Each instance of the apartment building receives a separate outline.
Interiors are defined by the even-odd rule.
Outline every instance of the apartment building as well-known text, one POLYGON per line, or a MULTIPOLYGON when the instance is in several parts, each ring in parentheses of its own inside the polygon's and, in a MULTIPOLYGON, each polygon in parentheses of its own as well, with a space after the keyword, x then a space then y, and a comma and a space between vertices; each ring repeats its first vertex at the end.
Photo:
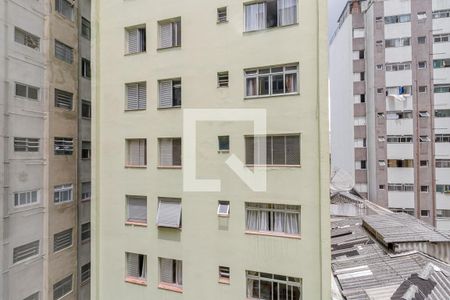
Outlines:
POLYGON ((93 84, 96 88, 94 93, 93 168, 93 258, 92 297, 96 299, 326 299, 330 299, 329 199, 327 83, 327 35, 325 2, 312 0, 242 1, 122 1, 98 0, 94 6, 96 21, 93 84), (265 191, 255 191, 226 164, 235 161, 247 175, 267 167, 265 191), (252 120, 232 121, 236 116, 256 110, 267 113, 267 132, 255 136, 252 120), (220 188, 216 190, 188 185, 186 178, 194 173, 199 180, 220 179, 220 188), (190 132, 183 124, 191 113, 203 115, 204 121, 197 122, 190 132))
POLYGON ((1 24, 0 39, 3 43, 0 52, 0 74, 2 85, 0 128, 2 137, 1 180, 2 198, 0 230, 3 239, 0 248, 0 263, 2 274, 0 281, 0 298, 13 300, 58 299, 90 299, 89 281, 90 271, 89 235, 90 231, 88 197, 82 197, 81 190, 87 195, 87 188, 82 188, 84 182, 89 182, 90 170, 89 162, 81 160, 85 148, 79 140, 89 141, 89 121, 81 118, 81 95, 87 102, 91 99, 87 72, 80 71, 91 67, 80 58, 80 54, 89 61, 89 40, 83 41, 82 20, 90 20, 90 0, 75 2, 65 0, 37 1, 7 0, 0 3, 1 24))
POLYGON ((428 223, 444 229, 450 228, 450 44, 450 0, 410 0, 358 1, 348 2, 339 20, 339 28, 331 40, 330 51, 331 127, 332 168, 344 170, 353 176, 356 189, 374 202, 395 211, 402 211, 412 214, 428 223))

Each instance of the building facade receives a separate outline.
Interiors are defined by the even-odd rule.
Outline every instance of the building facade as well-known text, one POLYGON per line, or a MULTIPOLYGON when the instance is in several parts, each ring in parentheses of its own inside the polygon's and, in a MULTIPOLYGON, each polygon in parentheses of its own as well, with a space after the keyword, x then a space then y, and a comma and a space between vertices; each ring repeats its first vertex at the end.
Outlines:
POLYGON ((331 42, 330 49, 331 128, 332 168, 345 170, 353 176, 356 189, 367 196, 369 200, 395 211, 402 211, 412 214, 428 223, 446 229, 450 228, 450 176, 450 88, 450 44, 448 38, 450 31, 450 0, 407 1, 389 0, 385 1, 349 1, 340 17, 338 29, 331 42))
POLYGON ((96 299, 152 298, 157 299, 330 299, 328 127, 327 90, 326 3, 322 1, 206 1, 187 2, 157 1, 111 1, 97 0, 93 14, 98 21, 93 42, 96 46, 94 76, 94 117, 93 214, 93 258, 92 297, 96 299), (228 167, 226 161, 241 160, 239 168, 250 174, 256 169, 267 167, 267 190, 255 192, 228 167), (252 121, 228 121, 244 112, 256 109, 267 113, 267 134, 255 136, 252 121), (200 179, 221 179, 220 191, 205 191, 186 186, 185 177, 194 174, 200 179), (187 113, 208 109, 205 121, 196 123, 196 139, 188 138, 183 123, 187 113), (213 116, 224 109, 235 109, 235 113, 228 111, 218 120, 213 116), (191 145, 198 147, 193 156, 187 155, 191 145), (196 159, 194 172, 190 159, 196 159))
POLYGON ((90 231, 85 224, 89 224, 89 200, 86 196, 82 202, 81 190, 82 182, 89 182, 90 170, 89 162, 80 160, 83 152, 80 139, 89 140, 89 121, 81 119, 81 98, 90 101, 90 85, 86 73, 82 73, 82 55, 88 59, 90 54, 89 40, 81 37, 82 17, 90 20, 90 1, 71 2, 66 0, 44 1, 7 1, 0 3, 1 24, 0 39, 3 43, 0 52, 0 75, 2 82, 0 123, 2 138, 1 178, 2 198, 0 230, 3 239, 0 248, 0 265, 2 273, 0 280, 0 298, 16 300, 47 299, 90 299, 89 281, 90 273, 85 268, 90 263, 89 242, 90 231))

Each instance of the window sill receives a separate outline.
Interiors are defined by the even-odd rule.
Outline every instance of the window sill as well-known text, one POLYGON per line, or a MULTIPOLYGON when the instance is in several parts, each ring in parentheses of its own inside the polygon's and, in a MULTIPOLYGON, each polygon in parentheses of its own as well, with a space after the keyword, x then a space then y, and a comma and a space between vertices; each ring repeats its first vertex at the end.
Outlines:
POLYGON ((82 115, 82 119, 85 120, 89 120, 90 122, 91 118, 92 117, 83 117, 82 115))
POLYGON ((157 48, 157 51, 162 51, 172 49, 181 49, 181 45, 177 46, 179 45, 175 46, 173 46, 161 48, 162 47, 157 48))
POLYGON ((142 108, 140 109, 125 109, 124 112, 131 112, 142 111, 146 111, 146 108, 142 108))
POLYGON ((159 283, 158 288, 160 289, 167 290, 179 293, 183 293, 183 291, 182 287, 177 286, 172 284, 166 283, 159 283))
POLYGON ((134 221, 127 221, 126 220, 125 225, 130 226, 143 227, 147 227, 147 223, 140 222, 134 221))
POLYGON ((91 239, 89 238, 90 239, 82 240, 81 243, 82 245, 90 243, 91 239))
POLYGON ((218 150, 217 153, 222 154, 226 154, 230 153, 230 150, 218 150))
POLYGON ((296 235, 279 233, 271 232, 267 232, 251 231, 247 230, 246 229, 245 234, 252 235, 268 236, 275 237, 279 237, 295 239, 301 240, 301 235, 296 235))
POLYGON ((180 227, 176 227, 167 225, 163 225, 157 224, 158 229, 172 229, 180 231, 183 229, 180 227))
POLYGON ((280 169, 285 168, 301 168, 301 165, 258 165, 246 164, 245 166, 249 168, 259 168, 261 167, 277 169, 280 168, 280 169))
POLYGON ((230 22, 227 20, 224 21, 219 21, 215 22, 219 25, 220 24, 226 24, 230 22))
POLYGON ((300 93, 298 92, 293 92, 293 93, 275 94, 268 95, 264 95, 246 96, 245 95, 244 100, 262 99, 269 98, 279 97, 296 96, 300 95, 300 93))
POLYGON ((87 202, 91 201, 91 198, 85 198, 87 199, 82 199, 79 201, 83 202, 87 202))
MULTIPOLYGON (((296 22, 296 23, 285 25, 278 26, 266 28, 254 30, 247 31, 243 31, 243 34, 246 35, 247 35, 260 32, 265 32, 279 29, 283 28, 287 28, 295 26, 299 26, 299 22, 296 22)), ((245 6, 245 3, 244 4, 245 6)))
POLYGON ((223 284, 230 285, 230 279, 223 278, 219 278, 218 283, 223 284))
POLYGON ((146 51, 141 51, 139 52, 129 53, 125 53, 124 56, 133 56, 146 53, 146 51))
POLYGON ((180 109, 183 107, 180 105, 178 106, 163 107, 159 107, 156 109, 160 110, 164 110, 175 109, 180 109))
POLYGON ((157 169, 182 169, 182 166, 158 166, 157 169))
POLYGON ((125 282, 129 283, 143 286, 147 286, 147 284, 146 280, 139 279, 132 277, 126 277, 125 280, 125 282))
POLYGON ((137 165, 125 165, 125 168, 130 169, 145 169, 148 167, 145 165, 141 165, 143 166, 137 165))

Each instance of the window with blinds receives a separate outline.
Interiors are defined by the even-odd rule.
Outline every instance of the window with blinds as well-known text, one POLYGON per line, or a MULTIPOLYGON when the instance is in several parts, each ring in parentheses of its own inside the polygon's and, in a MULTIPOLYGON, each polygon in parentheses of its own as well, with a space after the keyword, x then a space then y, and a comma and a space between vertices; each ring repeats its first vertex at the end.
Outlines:
POLYGON ((73 48, 57 40, 55 40, 55 57, 66 62, 70 64, 73 62, 73 48))
POLYGON ((126 84, 126 97, 127 95, 126 104, 126 110, 142 110, 146 109, 147 93, 147 91, 146 82, 138 82, 134 83, 130 83, 126 84))
POLYGON ((259 203, 246 203, 245 207, 246 211, 246 230, 253 232, 267 232, 277 234, 300 235, 301 206, 295 205, 273 204, 259 203))
POLYGON ((55 107, 64 108, 62 109, 68 110, 72 110, 73 106, 73 94, 69 92, 56 89, 55 90, 55 107))
POLYGON ((81 280, 81 284, 83 284, 89 281, 90 279, 91 264, 90 263, 84 264, 86 265, 81 266, 81 276, 80 274, 81 280))
POLYGON ((285 26, 297 23, 297 0, 265 0, 265 1, 256 3, 246 4, 244 5, 245 23, 245 31, 255 31, 268 28, 285 26))
POLYGON ((60 251, 64 249, 68 248, 72 246, 72 228, 71 228, 55 234, 54 235, 54 246, 53 248, 54 252, 60 251))
POLYGON ((53 300, 58 300, 62 298, 68 294, 72 292, 72 288, 73 284, 72 283, 73 279, 73 275, 71 274, 53 285, 53 300))
POLYGON ((127 148, 127 158, 126 165, 129 166, 146 166, 147 163, 146 158, 146 139, 128 139, 126 140, 127 148))
POLYGON ((159 259, 160 265, 160 282, 166 284, 172 285, 177 287, 182 288, 183 283, 182 276, 182 262, 181 260, 169 259, 165 258, 161 258, 159 259))
POLYGON ((16 263, 24 260, 31 257, 37 256, 39 253, 39 240, 37 240, 20 246, 13 249, 13 263, 16 263))
POLYGON ((132 54, 144 52, 146 51, 146 30, 145 25, 143 26, 134 27, 130 28, 126 28, 126 43, 127 47, 126 52, 128 54, 132 54))
POLYGON ((82 242, 90 240, 91 234, 91 225, 89 221, 88 223, 82 224, 81 227, 81 240, 82 242))
POLYGON ((158 202, 157 222, 157 226, 161 227, 176 228, 181 228, 181 199, 177 198, 170 198, 158 197, 159 204, 158 202))
POLYGON ((73 16, 74 12, 73 2, 68 0, 55 0, 55 10, 61 15, 70 20, 73 20, 73 16))
POLYGON ((81 76, 85 78, 90 79, 91 77, 91 64, 90 60, 83 58, 81 60, 81 76))
POLYGON ((37 138, 25 138, 15 137, 14 140, 14 151, 17 152, 38 152, 39 150, 39 139, 37 138))
POLYGON ((217 9, 217 23, 224 23, 228 22, 227 17, 227 7, 222 7, 217 9))
POLYGON ((182 102, 181 87, 181 79, 171 79, 167 80, 159 80, 159 108, 181 107, 182 102))
POLYGON ((81 158, 82 159, 91 159, 91 142, 87 141, 82 141, 81 158))
POLYGON ((40 47, 40 38, 34 35, 19 28, 15 27, 14 36, 14 38, 15 42, 28 47, 35 50, 39 51, 40 47))
POLYGON ((135 279, 142 281, 146 280, 146 268, 147 261, 146 263, 147 258, 146 255, 139 254, 133 253, 128 253, 127 251, 126 255, 127 267, 127 273, 126 275, 128 278, 135 279))
POLYGON ((58 185, 54 187, 54 203, 56 204, 61 203, 68 202, 72 201, 73 185, 71 184, 65 184, 61 185, 58 185))
POLYGON ((272 136, 245 137, 246 165, 263 165, 286 166, 296 166, 300 165, 300 135, 276 135, 272 136))
POLYGON ((39 191, 36 190, 32 191, 20 192, 14 193, 14 205, 15 207, 19 207, 26 206, 38 203, 38 192, 39 191))
POLYGON ((127 207, 126 208, 127 214, 126 221, 129 222, 147 224, 147 198, 144 196, 127 196, 126 199, 126 203, 127 207))
POLYGON ((39 292, 36 292, 31 295, 23 299, 24 300, 39 300, 39 292))
POLYGON ((182 19, 178 18, 174 20, 166 20, 158 22, 159 32, 159 49, 162 49, 176 47, 181 47, 181 20, 182 19))
POLYGON ((82 201, 86 201, 91 199, 91 182, 82 182, 81 185, 81 199, 82 201))
POLYGON ((72 155, 74 149, 73 138, 58 137, 54 137, 54 154, 57 155, 72 155))
POLYGON ((158 138, 159 144, 159 167, 181 167, 181 138, 158 138))
POLYGON ((16 96, 26 98, 32 100, 39 100, 39 88, 23 84, 15 82, 15 94, 16 96))
POLYGON ((90 40, 91 34, 91 25, 90 21, 82 17, 81 28, 81 36, 82 36, 87 39, 90 40))

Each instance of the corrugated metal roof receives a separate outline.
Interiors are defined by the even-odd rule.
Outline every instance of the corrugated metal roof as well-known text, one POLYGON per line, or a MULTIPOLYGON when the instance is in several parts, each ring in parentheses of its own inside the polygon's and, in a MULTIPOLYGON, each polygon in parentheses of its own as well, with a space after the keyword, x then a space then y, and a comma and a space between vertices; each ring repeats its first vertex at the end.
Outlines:
POLYGON ((363 219, 363 226, 365 227, 380 239, 384 243, 419 242, 419 241, 428 242, 450 242, 450 237, 446 234, 437 230, 433 227, 419 220, 414 217, 404 213, 392 213, 394 214, 376 215, 365 216, 363 219))

